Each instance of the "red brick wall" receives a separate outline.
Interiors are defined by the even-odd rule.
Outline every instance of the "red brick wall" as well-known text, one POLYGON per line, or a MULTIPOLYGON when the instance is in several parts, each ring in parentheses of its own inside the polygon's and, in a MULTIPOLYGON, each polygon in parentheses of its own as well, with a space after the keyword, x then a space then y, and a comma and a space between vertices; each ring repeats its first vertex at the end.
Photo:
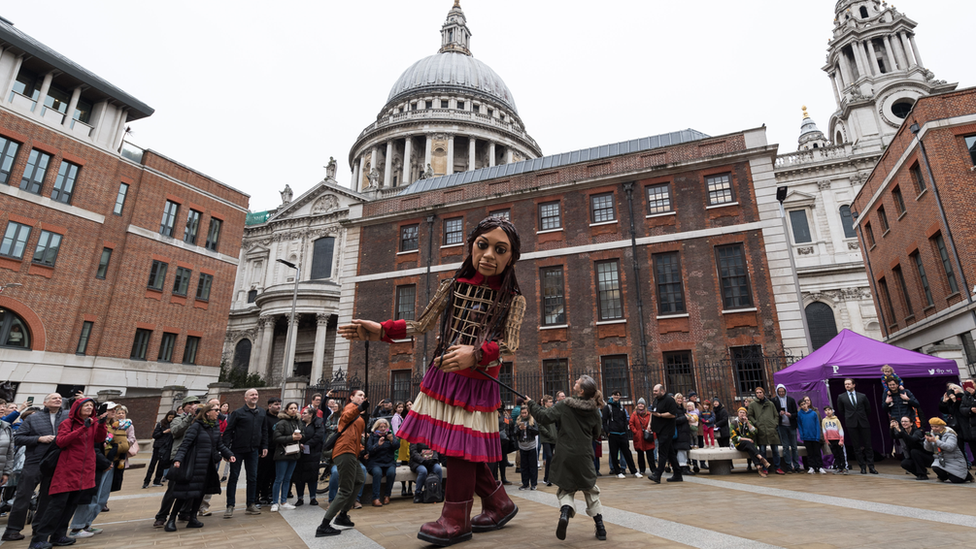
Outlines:
POLYGON ((155 426, 160 403, 160 396, 152 396, 150 397, 137 397, 133 398, 123 397, 115 399, 112 401, 125 406, 128 410, 127 418, 132 420, 135 434, 138 439, 151 439, 153 430, 155 426))
MULTIPOLYGON (((637 247, 641 280, 635 280, 631 246, 522 261, 515 268, 528 304, 515 361, 516 372, 538 371, 544 358, 569 358, 571 368, 598 368, 602 355, 627 354, 630 363, 640 362, 640 329, 646 329, 649 362, 661 362, 663 351, 691 349, 695 362, 722 359, 730 346, 760 344, 768 354, 781 354, 782 348, 761 230, 740 230, 728 235, 670 241, 637 247), (755 312, 723 316, 714 246, 742 242, 745 251, 755 312), (684 300, 690 318, 658 321, 652 254, 679 250, 684 281, 684 300), (594 325, 598 318, 595 261, 618 259, 625 324, 594 325), (541 312, 539 268, 560 265, 564 266, 564 293, 569 329, 539 330, 541 312), (639 323, 635 292, 638 285, 643 298, 645 327, 639 323)), ((630 221, 627 198, 621 181, 634 180, 633 203, 637 238, 732 226, 759 220, 747 158, 731 155, 716 159, 711 155, 745 149, 741 134, 714 141, 689 144, 652 152, 669 162, 701 160, 684 168, 655 169, 645 165, 647 153, 625 155, 597 163, 606 183, 592 182, 584 188, 527 189, 505 205, 479 203, 463 208, 441 207, 433 224, 433 265, 461 262, 466 248, 441 249, 445 219, 463 216, 465 236, 491 211, 510 209, 512 222, 521 230, 522 254, 630 239, 630 221), (708 210, 704 176, 731 172, 737 205, 708 210), (646 185, 670 182, 674 216, 647 218, 646 185), (613 192, 617 223, 591 227, 590 195, 613 192), (560 200, 563 232, 538 234, 538 204, 560 200), (619 171, 642 170, 622 177, 619 171)), ((359 275, 425 267, 427 260, 428 227, 424 216, 363 226, 359 275), (397 255, 400 225, 419 224, 419 250, 415 253, 397 255)), ((404 284, 417 284, 417 316, 426 304, 424 275, 357 283, 354 317, 384 320, 395 315, 395 287, 404 284)), ((424 340, 418 337, 413 343, 372 346, 371 381, 389 379, 388 369, 421 367, 424 340)), ((450 189, 468 199, 498 191, 487 191, 499 185, 510 186, 509 193, 530 186, 545 174, 547 183, 570 181, 595 170, 582 163, 543 174, 526 174, 498 183, 493 181, 450 189)), ((392 199, 369 204, 366 211, 375 215, 408 210, 408 200, 392 199)), ((350 367, 354 370, 363 368, 363 345, 351 346, 350 367)), ((448 199, 440 189, 411 199, 426 204, 448 199)), ((429 289, 432 295, 440 279, 451 276, 452 272, 432 273, 429 289)), ((428 354, 436 347, 434 334, 428 336, 428 354)))
POLYGON ((923 98, 918 101, 854 201, 854 210, 859 212, 858 223, 863 233, 865 224, 870 223, 875 237, 875 246, 869 248, 864 256, 871 269, 875 282, 885 277, 894 309, 875 291, 875 303, 884 312, 888 333, 903 329, 964 300, 968 292, 963 275, 971 288, 976 278, 976 217, 972 213, 976 207, 976 173, 971 170, 973 163, 964 142, 965 135, 976 135, 976 124, 965 124, 948 127, 929 127, 922 139, 948 225, 943 224, 930 177, 910 125, 917 123, 920 127, 930 122, 976 113, 976 89, 971 88, 923 98), (963 267, 961 274, 949 249, 959 292, 951 292, 939 254, 930 237, 940 232, 948 249, 951 232, 963 267), (932 306, 927 305, 920 279, 910 256, 917 249, 922 260, 934 302, 932 306), (928 190, 918 194, 909 169, 917 162, 922 171, 928 190), (911 304, 909 309, 891 269, 897 265, 901 267, 911 304), (900 216, 892 192, 896 187, 902 192, 906 212, 900 216), (891 230, 884 235, 877 210, 883 205, 891 230), (898 162, 909 147, 914 150, 899 167, 898 162), (880 191, 880 198, 865 212, 870 200, 880 191))
POLYGON ((75 353, 84 319, 95 322, 86 353, 90 356, 129 358, 137 322, 154 328, 147 358, 155 360, 164 328, 179 333, 172 359, 181 361, 187 335, 202 337, 196 364, 218 367, 237 266, 126 231, 131 224, 158 233, 166 196, 174 196, 183 202, 176 221, 180 239, 190 203, 202 212, 197 245, 204 245, 212 216, 223 219, 218 251, 233 258, 238 258, 246 213, 234 207, 247 208, 247 196, 147 151, 143 160, 155 170, 168 173, 201 190, 194 190, 96 148, 81 143, 18 116, 0 110, 0 134, 22 143, 7 184, 18 186, 31 149, 40 148, 52 154, 40 196, 49 198, 63 158, 82 165, 75 183, 71 205, 106 216, 103 224, 0 194, 0 228, 13 220, 33 226, 22 261, 0 258, 0 280, 21 283, 24 287, 4 293, 3 300, 24 315, 30 316, 35 349, 59 353, 75 353), (31 264, 31 259, 43 228, 64 235, 54 269, 31 264), (154 254, 170 260, 163 291, 153 294, 145 290, 154 254), (187 300, 173 299, 171 292, 178 262, 193 269, 187 300), (201 270, 215 275, 208 304, 198 303, 193 299, 201 270), (103 247, 114 249, 105 280, 94 278, 103 247), (112 214, 120 183, 130 184, 122 216, 112 214), (231 204, 216 200, 205 192, 222 198, 231 204))

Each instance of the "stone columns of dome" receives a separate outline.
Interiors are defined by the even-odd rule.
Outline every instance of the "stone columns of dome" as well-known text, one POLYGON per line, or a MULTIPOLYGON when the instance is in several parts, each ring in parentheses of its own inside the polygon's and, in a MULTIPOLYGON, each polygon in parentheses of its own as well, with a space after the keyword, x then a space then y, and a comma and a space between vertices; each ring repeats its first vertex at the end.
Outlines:
POLYGON ((370 177, 375 169, 378 175, 380 167, 378 164, 379 146, 374 145, 371 150, 370 170, 366 175, 370 185, 372 185, 372 181, 370 177))
POLYGON ((913 48, 905 32, 900 32, 899 36, 906 58, 908 62, 908 68, 911 68, 917 66, 917 61, 916 61, 913 48))
POLYGON ((405 138, 403 165, 403 173, 401 181, 401 185, 408 185, 412 183, 411 177, 412 143, 412 138, 409 136, 405 138))
POLYGON ((389 188, 392 183, 393 140, 389 140, 386 145, 386 150, 384 171, 383 188, 389 188))
POLYGON ((869 39, 866 42, 867 51, 870 64, 874 75, 880 75, 881 73, 876 51, 874 48, 873 41, 869 39))
POLYGON ((505 154, 505 163, 507 164, 511 164, 514 160, 513 149, 510 147, 506 147, 505 154))
POLYGON ((476 143, 477 141, 475 137, 471 136, 469 139, 468 164, 468 171, 476 169, 476 143))
POLYGON ((70 124, 74 119, 73 114, 76 108, 79 101, 82 89, 80 85, 74 89, 71 96, 67 110, 68 115, 66 115, 62 124, 63 125, 70 128, 70 124))
POLYGON ((310 381, 314 383, 323 377, 323 366, 328 329, 328 324, 331 314, 316 314, 316 330, 313 351, 313 358, 310 381))
POLYGON ((495 143, 490 141, 489 146, 489 166, 491 167, 495 166, 495 143))
POLYGON ((910 35, 909 40, 914 56, 916 62, 918 66, 924 69, 925 68, 921 58, 919 52, 915 39, 914 35, 910 35))
POLYGON ((425 157, 424 164, 421 171, 425 171, 427 166, 431 163, 432 153, 432 137, 429 133, 425 137, 426 144, 425 145, 425 157))
POLYGON ((360 156, 359 165, 357 171, 356 185, 354 190, 358 191, 361 190, 363 177, 364 177, 365 159, 365 154, 360 156))
POLYGON ((454 161, 455 144, 454 139, 456 138, 452 135, 449 135, 448 138, 447 158, 446 175, 450 175, 454 173, 454 167, 455 159, 454 161))
POLYGON ((888 60, 890 64, 890 73, 899 69, 898 64, 895 58, 894 51, 892 47, 892 43, 888 35, 884 35, 883 40, 888 60))

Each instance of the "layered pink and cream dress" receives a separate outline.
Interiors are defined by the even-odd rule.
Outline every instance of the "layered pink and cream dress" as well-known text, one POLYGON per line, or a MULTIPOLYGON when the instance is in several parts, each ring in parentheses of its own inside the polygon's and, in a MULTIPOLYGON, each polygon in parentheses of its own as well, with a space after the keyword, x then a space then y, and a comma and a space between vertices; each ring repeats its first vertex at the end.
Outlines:
MULTIPOLYGON (((423 443, 444 455, 474 462, 494 463, 502 458, 498 429, 498 409, 501 405, 499 386, 476 370, 481 370, 496 378, 501 368, 501 357, 517 351, 519 330, 526 306, 523 295, 514 295, 500 332, 488 337, 480 349, 481 359, 474 368, 457 372, 444 372, 430 364, 424 376, 414 405, 400 426, 397 436, 412 443, 423 443)), ((440 317, 449 314, 451 340, 444 348, 454 344, 473 345, 489 320, 487 312, 499 289, 500 277, 485 277, 477 273, 469 279, 444 279, 433 298, 417 321, 393 320, 382 323, 385 341, 389 342, 441 328, 440 317)))

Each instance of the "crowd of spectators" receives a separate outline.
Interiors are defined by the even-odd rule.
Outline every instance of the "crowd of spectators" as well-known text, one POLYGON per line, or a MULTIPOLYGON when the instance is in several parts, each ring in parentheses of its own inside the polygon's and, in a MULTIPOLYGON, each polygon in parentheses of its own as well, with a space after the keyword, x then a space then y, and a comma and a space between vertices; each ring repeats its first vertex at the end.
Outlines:
MULTIPOLYGON (((187 529, 204 527, 199 517, 210 516, 210 499, 226 490, 224 518, 233 518, 242 468, 245 473, 245 515, 289 511, 303 504, 318 505, 319 482, 328 479, 328 505, 337 526, 353 526, 347 512, 367 504, 379 508, 390 504, 399 467, 406 466, 416 475, 401 481, 400 496, 419 504, 443 501, 444 457, 424 444, 408 444, 396 434, 413 403, 384 400, 371 410, 361 390, 342 400, 316 394, 308 405, 271 398, 261 408, 257 390, 250 389, 239 408, 215 399, 205 403, 190 395, 154 426, 152 450, 141 488, 166 486, 153 527, 174 532, 182 521, 187 529), (323 450, 325 443, 356 422, 361 430, 354 441, 323 450)), ((729 449, 744 453, 746 466, 763 476, 804 472, 847 474, 854 461, 862 474, 875 473, 873 437, 867 418, 872 398, 849 378, 832 406, 817 411, 808 395, 795 398, 780 384, 769 397, 761 386, 729 412, 718 398, 701 401, 695 392, 670 394, 662 384, 654 387, 650 406, 643 397, 627 401, 615 390, 600 411, 602 429, 592 442, 596 453, 608 442, 609 474, 621 478, 646 476, 657 484, 668 471, 672 483, 708 467, 707 460, 697 461, 693 449, 729 449)), ((61 546, 101 533, 93 522, 107 509, 111 493, 120 489, 130 458, 140 451, 127 408, 108 402, 100 404, 79 393, 67 399, 53 392, 37 408, 26 402, 19 406, 0 401, 0 482, 3 486, 1 511, 8 518, 2 541, 20 541, 29 515, 33 515, 31 549, 61 546)), ((918 399, 892 371, 886 371, 877 395, 888 416, 892 452, 906 473, 923 482, 931 477, 950 483, 972 482, 972 453, 976 428, 976 383, 949 384, 937 405, 940 414, 926 419, 918 399)), ((560 435, 558 423, 536 421, 525 402, 516 402, 512 409, 499 409, 499 434, 505 458, 491 466, 498 481, 511 486, 506 470, 514 466, 523 491, 552 485, 554 456, 560 435)), ((539 400, 541 411, 556 407, 566 396, 562 391, 539 400)), ((601 477, 599 453, 593 460, 594 474, 601 477)))

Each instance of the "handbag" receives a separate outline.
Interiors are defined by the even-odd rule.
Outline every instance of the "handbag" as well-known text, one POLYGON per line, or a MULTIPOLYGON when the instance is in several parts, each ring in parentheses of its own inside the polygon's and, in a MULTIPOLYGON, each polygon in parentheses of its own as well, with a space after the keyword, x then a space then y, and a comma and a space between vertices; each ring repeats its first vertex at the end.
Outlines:
POLYGON ((293 455, 298 454, 301 450, 301 445, 297 442, 290 444, 284 446, 284 455, 293 455))
POLYGON ((53 441, 52 441, 46 451, 39 464, 39 469, 42 474, 47 477, 52 477, 58 464, 59 459, 61 452, 61 448, 53 441))
POLYGON ((354 420, 347 424, 343 429, 332 434, 327 438, 323 446, 323 452, 329 452, 331 455, 331 452, 334 448, 339 438, 356 420, 354 420))
POLYGON ((654 434, 652 431, 648 430, 644 429, 646 430, 643 430, 643 440, 647 442, 653 442, 654 440, 654 434))
POLYGON ((196 451, 190 451, 188 456, 178 469, 172 466, 171 465, 167 474, 167 479, 171 482, 182 484, 188 483, 192 478, 195 466, 196 456, 196 451))

